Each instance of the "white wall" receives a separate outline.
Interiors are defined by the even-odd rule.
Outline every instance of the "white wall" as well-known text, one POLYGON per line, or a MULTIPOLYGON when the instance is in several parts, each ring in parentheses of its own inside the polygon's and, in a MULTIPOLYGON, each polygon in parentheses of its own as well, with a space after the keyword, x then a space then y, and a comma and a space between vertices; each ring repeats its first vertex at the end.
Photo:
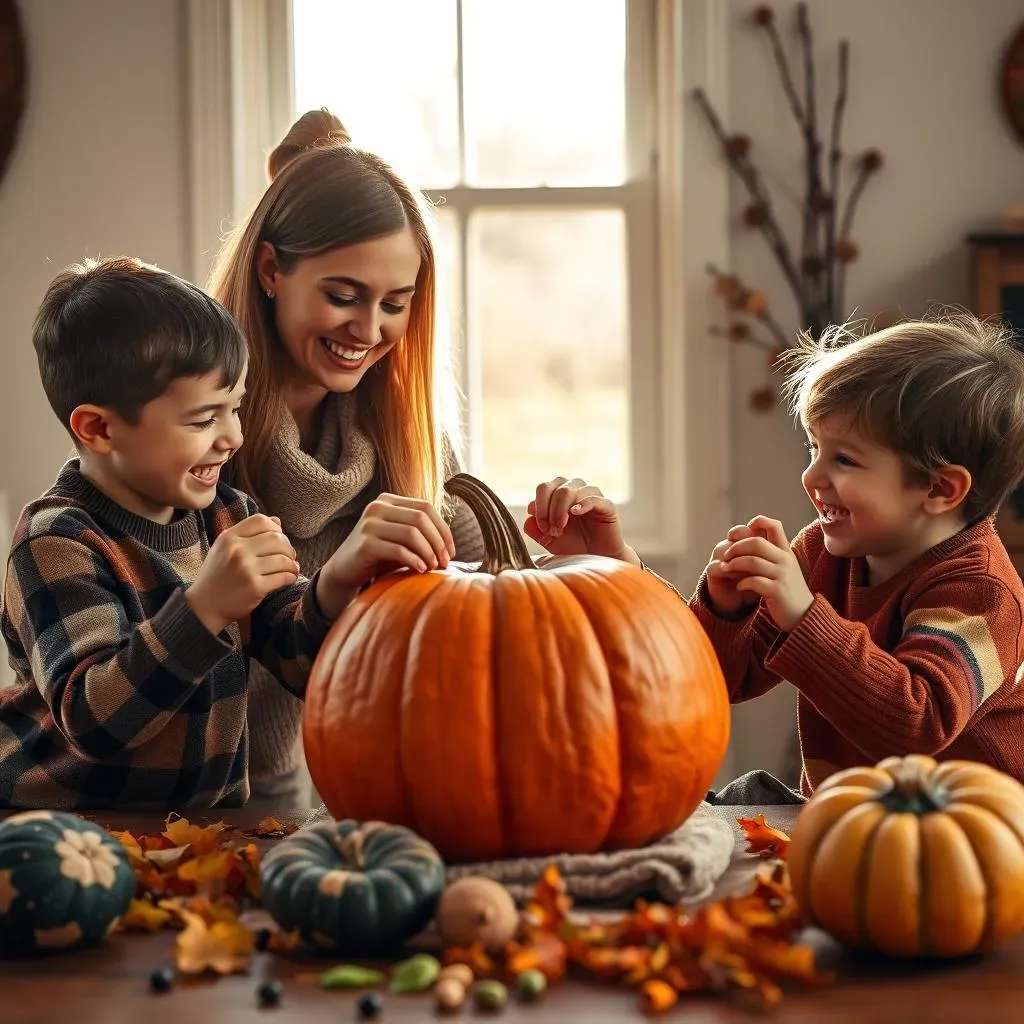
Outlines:
MULTIPOLYGON (((1024 201, 1024 149, 1004 122, 997 98, 997 72, 1005 43, 1024 16, 1020 0, 810 0, 809 9, 820 76, 819 113, 830 118, 835 76, 835 47, 843 34, 850 39, 850 79, 844 135, 847 153, 877 146, 885 155, 885 168, 866 188, 853 229, 863 254, 848 276, 848 312, 869 316, 897 304, 910 316, 935 303, 971 303, 966 233, 996 222, 1003 207, 1024 201)), ((748 390, 763 378, 760 353, 736 348, 733 357, 733 512, 737 522, 764 513, 781 519, 791 534, 807 522, 809 507, 798 482, 805 453, 789 419, 780 411, 770 415, 752 413, 746 405, 748 390)), ((780 211, 789 211, 789 226, 795 225, 796 206, 785 201, 800 186, 799 137, 776 76, 766 37, 749 23, 750 0, 731 0, 729 126, 749 134, 780 211)), ((793 692, 787 687, 736 710, 734 771, 758 767, 776 769, 793 719, 793 692)), ((795 309, 763 239, 739 228, 733 238, 733 267, 753 286, 766 289, 779 318, 789 328, 796 327, 795 309)), ((773 3, 785 39, 795 40, 792 1, 773 3)), ((745 191, 733 188, 734 212, 745 206, 745 191)))
POLYGON ((20 5, 29 52, 29 105, 18 148, 0 185, 0 305, 4 318, 4 358, 0 381, 0 485, 7 493, 13 519, 25 503, 48 487, 70 450, 69 438, 50 410, 40 386, 31 337, 32 318, 50 279, 67 264, 89 256, 132 254, 181 274, 188 270, 183 87, 183 4, 175 0, 24 0, 20 5))

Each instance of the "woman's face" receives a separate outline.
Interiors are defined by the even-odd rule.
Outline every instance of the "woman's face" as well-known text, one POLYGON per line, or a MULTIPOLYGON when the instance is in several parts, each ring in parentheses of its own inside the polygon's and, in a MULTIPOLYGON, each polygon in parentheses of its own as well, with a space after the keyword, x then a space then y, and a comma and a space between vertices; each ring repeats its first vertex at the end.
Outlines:
POLYGON ((298 386, 322 388, 332 393, 354 390, 369 368, 386 355, 406 334, 415 285, 421 262, 420 251, 411 229, 398 232, 301 260, 289 274, 281 273, 271 243, 262 243, 257 266, 261 286, 272 293, 277 329, 298 386))

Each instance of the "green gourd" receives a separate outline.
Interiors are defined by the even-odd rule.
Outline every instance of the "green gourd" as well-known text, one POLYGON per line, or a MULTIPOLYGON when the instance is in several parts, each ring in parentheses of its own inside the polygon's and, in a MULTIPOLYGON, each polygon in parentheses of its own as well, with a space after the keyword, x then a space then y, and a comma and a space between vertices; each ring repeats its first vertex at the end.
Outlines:
POLYGON ((128 907, 135 892, 136 880, 123 847, 102 828, 71 813, 51 811, 31 811, 17 814, 0 822, 0 955, 9 956, 64 950, 101 942, 128 907))
POLYGON ((298 930, 305 941, 333 951, 364 956, 391 951, 422 930, 430 922, 446 881, 445 867, 436 849, 409 829, 373 821, 360 824, 350 819, 318 824, 299 831, 275 845, 263 858, 261 869, 262 904, 285 931, 298 930))

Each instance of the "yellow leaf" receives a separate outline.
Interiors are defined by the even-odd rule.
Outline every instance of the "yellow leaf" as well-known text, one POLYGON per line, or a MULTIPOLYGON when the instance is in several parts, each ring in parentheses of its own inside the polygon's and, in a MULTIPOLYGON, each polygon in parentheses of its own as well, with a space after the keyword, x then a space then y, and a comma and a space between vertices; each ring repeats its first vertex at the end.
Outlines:
POLYGON ((120 931, 144 931, 155 932, 166 926, 170 921, 172 915, 165 909, 155 906, 147 900, 142 900, 133 898, 130 902, 128 910, 122 916, 118 925, 120 931))
POLYGON ((186 923, 185 929, 177 936, 176 955, 178 969, 184 974, 198 974, 208 971, 224 974, 243 972, 248 968, 250 956, 254 948, 254 934, 236 921, 218 921, 209 926, 199 915, 180 908, 179 915, 186 923))
POLYGON ((194 825, 184 818, 179 817, 175 818, 168 817, 162 835, 176 846, 191 846, 194 853, 199 856, 215 851, 219 847, 219 834, 227 828, 226 824, 220 822, 204 827, 194 825))

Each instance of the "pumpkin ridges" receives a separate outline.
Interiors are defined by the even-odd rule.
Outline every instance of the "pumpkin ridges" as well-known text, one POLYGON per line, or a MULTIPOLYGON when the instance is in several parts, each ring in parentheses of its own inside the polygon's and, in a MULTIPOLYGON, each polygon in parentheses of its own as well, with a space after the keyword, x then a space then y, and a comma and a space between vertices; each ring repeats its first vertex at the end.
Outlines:
POLYGON ((817 919, 830 921, 832 935, 852 946, 862 945, 865 939, 858 927, 858 900, 862 861, 861 854, 865 844, 886 814, 886 809, 872 801, 859 804, 838 818, 819 843, 817 854, 811 866, 808 890, 810 910, 817 919))
POLYGON ((920 935, 920 892, 913 892, 921 882, 918 871, 920 840, 917 816, 907 813, 891 814, 881 821, 873 836, 872 850, 864 856, 868 874, 861 906, 863 920, 862 931, 869 945, 891 955, 913 955, 918 947, 920 935))
POLYGON ((395 744, 400 748, 406 800, 417 832, 438 837, 439 848, 448 859, 491 859, 499 856, 507 839, 498 794, 501 771, 494 752, 496 724, 490 683, 493 645, 493 580, 471 574, 447 578, 420 610, 411 630, 401 696, 401 717, 395 744), (468 836, 464 822, 459 819, 459 802, 450 798, 454 788, 476 792, 473 834, 468 836), (438 780, 436 785, 426 786, 408 782, 427 770, 438 780))
POLYGON ((687 648, 682 640, 674 645, 671 668, 665 654, 652 649, 650 632, 638 636, 620 625, 636 614, 636 607, 648 607, 652 626, 664 627, 668 617, 688 617, 689 609, 662 584, 624 564, 616 589, 609 591, 598 572, 585 570, 561 576, 593 625, 609 672, 617 718, 621 767, 621 794, 616 815, 606 839, 607 846, 636 847, 651 841, 682 822, 703 799, 727 747, 729 708, 724 678, 720 687, 702 680, 721 671, 701 628, 694 618, 689 638, 692 648, 687 648), (685 682, 697 676, 703 683, 687 688, 685 682), (689 718, 705 725, 698 736, 689 718), (652 820, 663 824, 658 834, 652 831, 652 820), (664 680, 667 671, 680 679, 664 680), (722 723, 716 732, 709 722, 722 723), (702 662, 695 670, 691 665, 695 659, 702 662))
POLYGON ((923 904, 921 917, 925 930, 922 936, 922 953, 944 957, 964 955, 975 949, 984 931, 984 911, 987 895, 981 870, 966 835, 953 818, 943 812, 922 815, 920 820, 923 879, 923 904))
POLYGON ((973 851, 985 883, 987 901, 984 930, 979 942, 981 948, 988 948, 1017 933, 1024 925, 1024 902, 1020 898, 1018 880, 1024 876, 1024 850, 1013 830, 995 814, 986 809, 965 803, 952 803, 945 809, 964 833, 973 851))
POLYGON ((397 576, 391 580, 381 581, 381 586, 361 595, 344 610, 325 639, 311 670, 303 710, 303 743, 308 769, 312 778, 324 780, 327 774, 324 758, 328 754, 324 731, 327 721, 326 706, 330 700, 331 687, 318 685, 317 680, 323 676, 332 677, 339 657, 344 653, 346 658, 358 657, 360 650, 357 644, 354 651, 345 652, 346 644, 359 627, 360 622, 373 606, 397 580, 397 576))
POLYGON ((336 819, 378 817, 397 823, 412 824, 400 759, 401 713, 401 692, 411 630, 405 626, 406 619, 413 622, 432 590, 446 581, 443 576, 430 574, 420 577, 408 577, 386 602, 375 601, 345 634, 343 646, 330 673, 331 685, 322 687, 326 693, 318 714, 311 714, 320 734, 312 739, 319 752, 313 781, 326 807, 336 819), (341 748, 328 745, 337 718, 345 720, 345 743, 341 748), (381 635, 396 638, 383 645, 377 641, 381 635))
POLYGON ((964 789, 955 791, 953 802, 957 804, 964 803, 987 810, 1001 820, 1014 834, 1024 849, 1024 807, 1010 800, 1001 792, 994 792, 988 789, 964 789))
POLYGON ((507 800, 509 853, 527 855, 558 849, 566 853, 585 852, 602 846, 619 802, 620 782, 615 703, 603 654, 586 614, 561 581, 540 571, 498 575, 494 582, 496 723, 498 727, 499 773, 507 800))
POLYGON ((893 788, 893 781, 890 774, 871 767, 853 767, 835 772, 816 787, 815 793, 821 793, 840 786, 863 786, 878 794, 886 792, 893 788))
POLYGON ((873 799, 872 791, 864 787, 850 787, 831 789, 804 806, 797 817, 787 858, 787 864, 795 899, 810 922, 817 924, 817 919, 814 915, 809 890, 812 871, 822 842, 829 832, 848 811, 873 799))

